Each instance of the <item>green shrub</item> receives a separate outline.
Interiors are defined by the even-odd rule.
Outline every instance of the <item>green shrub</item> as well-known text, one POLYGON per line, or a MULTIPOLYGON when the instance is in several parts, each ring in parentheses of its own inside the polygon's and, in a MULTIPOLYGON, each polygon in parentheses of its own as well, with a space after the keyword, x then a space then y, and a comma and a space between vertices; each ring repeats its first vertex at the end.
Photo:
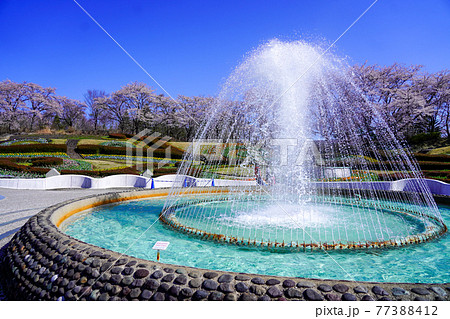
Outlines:
POLYGON ((109 138, 120 139, 127 139, 127 136, 125 134, 119 133, 109 133, 108 136, 109 138))
POLYGON ((427 161, 446 162, 450 162, 450 155, 433 155, 416 153, 414 155, 417 160, 420 161, 427 161))
POLYGON ((64 144, 28 144, 24 145, 18 145, 0 146, 0 153, 31 153, 38 152, 36 153, 45 152, 51 152, 49 153, 58 152, 67 152, 67 146, 64 144))
POLYGON ((93 170, 95 171, 87 170, 62 170, 59 172, 63 175, 65 174, 84 175, 94 177, 103 177, 112 175, 123 174, 139 175, 139 173, 136 169, 135 167, 128 167, 126 168, 110 170, 105 170, 99 171, 93 170))
POLYGON ((32 166, 36 167, 39 166, 53 166, 62 165, 64 162, 62 158, 52 157, 39 157, 37 158, 32 158, 31 160, 32 166))
MULTIPOLYGON (((98 154, 111 155, 127 155, 127 147, 117 147, 101 145, 92 145, 78 145, 75 151, 80 154, 95 154, 100 155, 98 154)), ((171 146, 170 150, 171 152, 171 158, 176 159, 182 159, 184 154, 183 150, 171 146)), ((162 147, 157 149, 153 150, 153 157, 166 158, 165 149, 162 147)), ((130 154, 130 155, 135 156, 138 154, 138 148, 132 148, 130 154)), ((146 156, 148 147, 141 150, 142 156, 146 156)))
POLYGON ((439 140, 441 135, 440 132, 433 132, 429 133, 421 133, 413 136, 408 139, 408 142, 413 145, 422 144, 428 142, 435 142, 439 140))

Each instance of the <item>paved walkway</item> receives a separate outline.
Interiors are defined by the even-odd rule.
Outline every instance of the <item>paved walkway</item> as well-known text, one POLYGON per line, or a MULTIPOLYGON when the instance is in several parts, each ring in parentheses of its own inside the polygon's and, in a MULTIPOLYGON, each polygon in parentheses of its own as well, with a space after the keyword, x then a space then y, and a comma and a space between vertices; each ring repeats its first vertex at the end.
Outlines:
MULTIPOLYGON (((28 219, 46 207, 71 199, 79 198, 94 194, 100 194, 117 191, 117 189, 75 189, 53 190, 21 190, 0 188, 0 260, 4 252, 2 248, 8 243, 16 232, 25 224, 28 219)), ((0 283, 0 301, 6 300, 6 296, 3 294, 3 290, 0 283)))
POLYGON ((94 194, 101 194, 116 191, 115 189, 75 189, 53 190, 28 190, 6 189, 0 188, 0 248, 9 242, 12 237, 28 219, 46 207, 62 202, 66 200, 78 198, 94 194), (1 199, 2 195, 5 198, 1 199))

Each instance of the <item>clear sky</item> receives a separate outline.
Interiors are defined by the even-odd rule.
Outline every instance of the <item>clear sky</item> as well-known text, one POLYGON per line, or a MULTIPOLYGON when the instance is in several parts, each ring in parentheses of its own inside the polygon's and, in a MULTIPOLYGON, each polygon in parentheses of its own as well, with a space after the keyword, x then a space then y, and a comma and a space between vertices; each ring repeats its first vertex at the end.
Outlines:
MULTIPOLYGON (((216 95, 221 84, 248 51, 275 37, 284 40, 335 41, 375 0, 314 0, 306 1, 218 0, 200 1, 154 0, 76 0, 172 95, 216 95)), ((0 80, 27 81, 57 88, 57 94, 78 99, 89 89, 101 89, 109 93, 132 81, 142 81, 157 89, 158 94, 164 92, 71 0, 0 0, 0 80)), ((450 68, 450 0, 379 0, 336 44, 336 53, 349 57, 351 63, 358 64, 364 63, 386 65, 396 62, 408 65, 421 64, 430 72, 450 68)))

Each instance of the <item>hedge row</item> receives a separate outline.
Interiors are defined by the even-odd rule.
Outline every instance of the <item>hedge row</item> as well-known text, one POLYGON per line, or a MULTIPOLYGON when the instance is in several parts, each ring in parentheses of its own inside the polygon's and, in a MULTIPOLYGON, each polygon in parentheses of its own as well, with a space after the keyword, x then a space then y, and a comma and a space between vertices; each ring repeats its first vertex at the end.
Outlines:
POLYGON ((39 157, 37 158, 32 158, 31 160, 32 166, 51 166, 62 165, 64 162, 62 158, 52 157, 39 157))
POLYGON ((136 169, 135 167, 128 167, 126 168, 110 170, 62 170, 59 172, 63 175, 73 174, 74 175, 83 175, 93 177, 103 177, 113 175, 122 174, 139 175, 139 173, 136 169))
POLYGON ((18 145, 0 146, 0 153, 19 153, 50 152, 50 153, 57 152, 67 152, 67 146, 64 144, 25 144, 23 145, 18 145))
POLYGON ((14 171, 25 172, 32 173, 45 174, 51 169, 47 168, 37 167, 32 167, 18 164, 14 162, 9 159, 0 159, 0 168, 1 168, 14 171))
POLYGON ((450 155, 433 155, 416 153, 414 155, 417 160, 420 161, 427 161, 446 162, 450 162, 450 155))
MULTIPOLYGON (((117 147, 102 145, 78 145, 75 151, 80 154, 92 154, 117 155, 127 155, 127 147, 117 147)), ((171 159, 182 159, 184 154, 182 150, 172 146, 170 148, 171 159)), ((160 148, 153 150, 153 157, 166 158, 165 149, 163 148, 160 148)), ((141 154, 138 153, 138 149, 132 147, 130 154, 134 156, 141 155, 146 157, 148 148, 140 149, 141 154)))

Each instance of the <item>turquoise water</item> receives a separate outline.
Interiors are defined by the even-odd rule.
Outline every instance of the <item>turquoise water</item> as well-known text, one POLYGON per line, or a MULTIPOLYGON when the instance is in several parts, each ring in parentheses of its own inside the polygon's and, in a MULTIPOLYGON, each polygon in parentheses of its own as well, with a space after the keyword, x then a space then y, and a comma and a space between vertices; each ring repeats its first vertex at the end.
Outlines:
MULTIPOLYGON (((415 245, 403 248, 353 251, 275 252, 245 248, 195 239, 169 229, 157 220, 165 201, 152 199, 104 206, 92 210, 73 221, 63 229, 67 234, 86 242, 125 254, 149 260, 156 260, 156 252, 151 249, 156 241, 169 241, 170 245, 166 251, 161 252, 160 262, 217 270, 284 276, 367 281, 396 282, 450 283, 450 239, 447 235, 435 241, 420 245, 415 245)), ((440 210, 446 224, 450 225, 450 207, 441 206, 440 210)))

